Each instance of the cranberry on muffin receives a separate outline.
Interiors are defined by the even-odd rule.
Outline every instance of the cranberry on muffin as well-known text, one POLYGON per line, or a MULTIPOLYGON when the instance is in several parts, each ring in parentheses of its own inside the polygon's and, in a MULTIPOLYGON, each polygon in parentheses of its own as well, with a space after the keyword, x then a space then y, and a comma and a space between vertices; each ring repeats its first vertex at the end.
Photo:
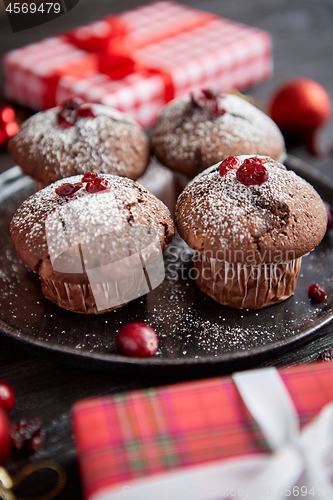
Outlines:
POLYGON ((103 105, 83 103, 82 99, 74 98, 57 107, 36 113, 22 124, 17 134, 9 141, 8 148, 15 162, 22 168, 23 172, 35 179, 38 190, 60 179, 74 175, 81 174, 91 171, 98 173, 108 173, 128 177, 135 180, 143 174, 149 162, 150 154, 148 139, 144 131, 134 120, 123 113, 103 105))
POLYGON ((58 181, 37 192, 25 201, 15 213, 10 226, 12 240, 20 258, 31 270, 39 274, 43 293, 47 299, 70 311, 86 314, 97 314, 113 310, 146 293, 158 286, 164 279, 163 251, 174 236, 174 226, 168 209, 163 203, 138 183, 127 178, 106 174, 87 173, 83 176, 75 176, 58 181))
POLYGON ((259 309, 282 301, 291 296, 294 292, 300 268, 302 256, 314 249, 325 235, 327 220, 325 206, 319 195, 311 185, 281 164, 266 156, 243 156, 229 157, 222 162, 207 169, 192 180, 178 198, 176 209, 176 223, 180 235, 190 247, 196 251, 193 257, 193 266, 197 270, 196 282, 200 289, 220 304, 243 309, 259 309))
POLYGON ((285 146, 284 139, 278 127, 270 117, 246 100, 234 94, 227 94, 215 89, 202 89, 192 92, 188 95, 175 99, 164 106, 158 116, 151 136, 152 150, 159 161, 172 170, 191 178, 210 166, 232 155, 251 154, 266 155, 281 162, 285 156, 285 146))

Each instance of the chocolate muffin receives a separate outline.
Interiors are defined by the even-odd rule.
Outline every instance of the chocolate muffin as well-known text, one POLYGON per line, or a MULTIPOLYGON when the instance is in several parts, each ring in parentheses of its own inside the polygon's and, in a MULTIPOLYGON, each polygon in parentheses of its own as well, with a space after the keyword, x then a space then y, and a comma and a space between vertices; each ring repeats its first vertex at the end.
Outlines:
POLYGON ((60 179, 71 176, 88 172, 107 173, 128 177, 135 180, 143 174, 148 164, 150 155, 148 140, 144 131, 136 122, 126 115, 109 107, 97 104, 85 104, 79 99, 73 99, 60 106, 36 113, 22 124, 18 133, 9 141, 8 148, 15 162, 22 168, 23 172, 36 180, 36 188, 40 189, 60 179))
POLYGON ((152 132, 151 140, 153 153, 161 163, 173 170, 186 176, 191 179, 201 171, 231 155, 252 154, 267 155, 279 161, 283 161, 285 156, 285 146, 283 137, 279 129, 270 117, 253 105, 238 95, 226 94, 214 89, 203 89, 171 101, 161 109, 152 132))
POLYGON ((83 176, 75 176, 58 181, 39 191, 26 200, 15 213, 10 226, 12 240, 20 258, 31 270, 39 274, 43 293, 47 299, 70 311, 87 314, 111 311, 148 292, 160 284, 164 278, 163 251, 174 236, 174 226, 169 211, 165 205, 137 182, 114 175, 88 173, 83 176))
POLYGON ((294 293, 302 257, 317 246, 325 234, 327 223, 327 216, 324 204, 320 197, 310 184, 282 165, 266 156, 243 156, 229 158, 205 170, 190 182, 178 199, 176 209, 176 221, 180 235, 190 247, 196 251, 193 257, 193 264, 196 271, 196 282, 200 289, 221 304, 242 309, 258 309, 285 300, 294 293))

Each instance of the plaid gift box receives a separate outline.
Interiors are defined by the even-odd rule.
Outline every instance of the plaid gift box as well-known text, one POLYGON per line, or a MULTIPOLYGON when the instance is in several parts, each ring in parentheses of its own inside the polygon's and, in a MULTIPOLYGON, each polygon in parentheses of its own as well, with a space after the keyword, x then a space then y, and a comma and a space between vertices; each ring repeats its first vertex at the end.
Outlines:
MULTIPOLYGON (((152 389, 133 391, 112 396, 78 401, 73 408, 73 427, 85 498, 89 499, 108 488, 118 484, 129 485, 131 481, 137 478, 223 459, 267 452, 268 448, 257 425, 249 414, 231 377, 217 377, 211 379, 170 385, 152 389)), ((279 373, 295 405, 302 429, 328 402, 333 401, 333 364, 324 362, 280 369, 279 373)))
POLYGON ((37 110, 44 109, 73 96, 80 96, 86 101, 108 104, 130 114, 146 128, 152 125, 161 106, 173 98, 184 94, 193 88, 215 86, 224 89, 233 87, 244 89, 269 77, 272 73, 271 36, 266 32, 170 1, 157 1, 76 29, 58 36, 7 53, 3 59, 4 75, 4 91, 7 98, 37 110))

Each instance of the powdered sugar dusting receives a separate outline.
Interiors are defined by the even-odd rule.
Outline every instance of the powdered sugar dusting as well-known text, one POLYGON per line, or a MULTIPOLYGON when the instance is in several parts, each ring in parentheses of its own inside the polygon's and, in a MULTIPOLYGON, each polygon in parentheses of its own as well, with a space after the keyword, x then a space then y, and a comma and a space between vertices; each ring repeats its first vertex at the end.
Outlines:
MULTIPOLYGON (((267 159, 266 167, 269 177, 267 181, 260 185, 246 186, 237 180, 236 170, 230 170, 225 176, 219 176, 219 163, 207 169, 190 182, 178 199, 176 210, 176 218, 180 234, 191 247, 199 250, 210 250, 215 254, 217 250, 227 247, 233 250, 252 250, 260 253, 260 246, 269 236, 270 244, 287 251, 288 247, 293 250, 298 239, 308 246, 301 251, 305 253, 318 244, 325 231, 325 219, 323 213, 323 204, 319 196, 307 182, 268 157, 258 156, 267 159), (297 230, 297 222, 302 227, 304 220, 308 221, 315 235, 314 224, 320 232, 319 238, 314 241, 307 235, 308 242, 303 242, 304 232, 297 230)), ((239 156, 241 163, 250 156, 239 156)))
POLYGON ((46 184, 61 178, 76 174, 90 171, 110 173, 136 178, 142 174, 148 164, 148 143, 144 132, 130 117, 109 107, 96 104, 90 104, 96 118, 78 118, 74 126, 67 128, 60 127, 57 123, 57 114, 61 108, 57 107, 35 114, 22 125, 20 130, 9 145, 14 158, 20 165, 24 172, 38 180, 46 180, 46 184))
MULTIPOLYGON (((35 271, 40 261, 46 259, 49 253, 46 235, 46 225, 48 234, 53 235, 59 249, 80 244, 90 244, 98 239, 100 246, 99 258, 103 260, 103 253, 108 256, 114 252, 122 252, 122 248, 135 247, 135 238, 130 239, 126 228, 144 226, 152 229, 158 236, 163 249, 173 233, 173 224, 168 210, 163 203, 136 182, 129 179, 107 174, 99 174, 108 181, 111 189, 95 193, 88 193, 84 186, 71 197, 59 196, 54 190, 64 182, 78 183, 82 180, 82 176, 74 176, 57 182, 36 193, 23 203, 14 216, 11 225, 12 236, 20 255, 24 257, 25 263, 35 271)), ((139 243, 142 249, 145 244, 144 235, 140 234, 139 243)), ((147 243, 152 239, 146 234, 147 243)))
POLYGON ((198 172, 221 160, 230 155, 247 154, 261 154, 268 155, 275 159, 280 159, 285 152, 284 139, 278 128, 271 118, 250 103, 235 95, 228 94, 221 98, 221 106, 226 112, 220 117, 212 117, 209 109, 192 107, 189 95, 175 100, 168 104, 162 109, 152 133, 152 144, 156 155, 163 164, 177 171, 187 174, 198 172))

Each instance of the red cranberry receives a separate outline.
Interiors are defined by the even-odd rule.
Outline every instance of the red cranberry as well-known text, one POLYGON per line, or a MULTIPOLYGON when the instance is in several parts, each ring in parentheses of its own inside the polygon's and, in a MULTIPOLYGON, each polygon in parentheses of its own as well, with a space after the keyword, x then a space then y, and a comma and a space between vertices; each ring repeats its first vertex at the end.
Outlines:
POLYGON ((77 117, 88 118, 96 118, 96 116, 93 112, 91 107, 89 106, 82 106, 77 109, 76 112, 77 117))
POLYGON ((82 179, 82 182, 85 183, 98 178, 99 177, 97 173, 92 172, 88 172, 86 173, 85 173, 82 179))
POLYGON ((70 128, 75 125, 76 121, 76 118, 75 113, 72 109, 64 108, 59 111, 59 112, 57 116, 57 122, 60 127, 65 128, 70 128))
POLYGON ((13 408, 15 404, 15 393, 13 389, 10 385, 3 381, 0 381, 0 408, 1 408, 7 412, 11 411, 13 408))
POLYGON ((239 168, 240 162, 239 158, 238 158, 234 156, 228 156, 219 166, 219 170, 220 176, 223 176, 227 174, 230 170, 237 169, 239 168))
POLYGON ((260 185, 267 181, 269 176, 267 170, 264 165, 260 162, 251 162, 245 163, 245 161, 237 171, 236 176, 239 182, 247 186, 256 185, 260 185))
POLYGON ((206 89, 201 89, 201 91, 207 99, 212 99, 223 96, 222 92, 218 89, 210 88, 206 89))
POLYGON ((43 430, 40 428, 35 431, 35 432, 32 436, 27 442, 27 448, 31 451, 36 451, 40 449, 42 447, 44 439, 45 434, 43 430))
POLYGON ((116 337, 116 346, 118 351, 130 357, 148 357, 153 355, 156 353, 158 346, 158 340, 155 331, 145 323, 135 322, 126 325, 120 329, 116 337))
POLYGON ((96 178, 98 179, 93 179, 88 182, 87 181, 86 188, 87 192, 92 193, 96 193, 101 191, 108 190, 110 189, 110 185, 108 181, 108 180, 101 178, 96 178))
POLYGON ((333 225, 333 207, 327 203, 325 201, 324 203, 326 210, 328 219, 327 224, 327 231, 331 229, 332 229, 333 225))
POLYGON ((308 293, 310 298, 314 300, 319 302, 323 302, 326 298, 327 296, 326 292, 324 288, 318 284, 313 284, 308 287, 308 293))
POLYGON ((0 465, 4 465, 6 462, 10 454, 12 446, 12 443, 10 429, 10 422, 6 412, 0 408, 0 465))
POLYGON ((219 105, 221 104, 217 101, 213 103, 212 109, 215 116, 219 117, 225 114, 226 112, 226 110, 219 105))
POLYGON ((72 183, 63 183, 55 189, 55 193, 60 196, 65 196, 70 197, 76 192, 83 187, 83 183, 70 184, 72 183))
POLYGON ((217 89, 209 88, 210 89, 205 89, 195 90, 191 92, 191 98, 192 104, 198 107, 202 107, 207 105, 208 101, 213 100, 224 97, 224 95, 221 91, 217 89))
POLYGON ((61 107, 70 110, 75 110, 80 107, 83 103, 83 101, 82 99, 78 97, 74 97, 74 98, 64 101, 61 105, 61 107))
POLYGON ((333 351, 331 350, 326 350, 321 352, 318 358, 318 360, 324 361, 328 361, 332 362, 333 360, 333 351))
POLYGON ((41 421, 37 416, 28 420, 23 419, 18 422, 11 424, 10 429, 10 433, 13 444, 16 449, 20 450, 25 447, 32 451, 37 451, 42 445, 44 436, 44 432, 41 428, 41 421))
POLYGON ((206 96, 205 95, 202 90, 195 90, 190 93, 191 102, 192 106, 199 108, 206 106, 207 100, 206 96))
POLYGON ((267 159, 266 158, 254 157, 249 157, 251 158, 246 158, 243 163, 244 164, 265 164, 267 163, 267 159))
POLYGON ((191 99, 191 102, 194 107, 201 108, 207 108, 211 110, 215 116, 222 116, 226 111, 221 105, 221 99, 226 95, 217 89, 201 89, 196 91, 192 91, 190 95, 191 99))
POLYGON ((61 107, 62 108, 59 112, 57 117, 58 125, 64 128, 69 128, 75 125, 77 118, 81 117, 88 118, 96 118, 96 116, 93 112, 91 106, 84 104, 82 99, 78 98, 74 98, 64 102, 61 107))

